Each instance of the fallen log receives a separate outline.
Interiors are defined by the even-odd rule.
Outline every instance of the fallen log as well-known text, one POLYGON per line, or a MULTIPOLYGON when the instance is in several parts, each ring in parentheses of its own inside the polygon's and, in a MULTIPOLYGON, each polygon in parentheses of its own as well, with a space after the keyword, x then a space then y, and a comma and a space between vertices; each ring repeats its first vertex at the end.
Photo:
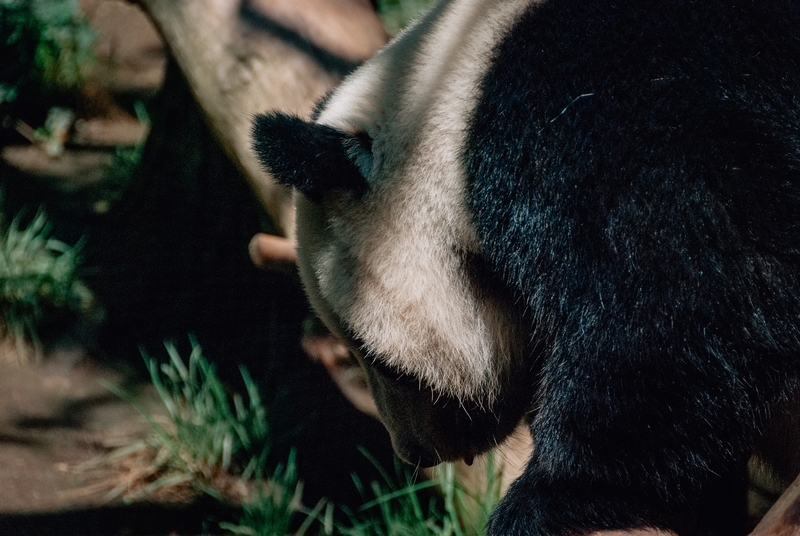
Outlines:
POLYGON ((273 180, 260 166, 250 148, 251 120, 256 113, 274 109, 309 117, 316 102, 340 81, 343 76, 373 54, 388 38, 383 25, 368 0, 139 0, 152 18, 185 76, 209 123, 233 161, 242 169, 267 209, 280 233, 291 238, 293 231, 293 212, 288 191, 273 180))

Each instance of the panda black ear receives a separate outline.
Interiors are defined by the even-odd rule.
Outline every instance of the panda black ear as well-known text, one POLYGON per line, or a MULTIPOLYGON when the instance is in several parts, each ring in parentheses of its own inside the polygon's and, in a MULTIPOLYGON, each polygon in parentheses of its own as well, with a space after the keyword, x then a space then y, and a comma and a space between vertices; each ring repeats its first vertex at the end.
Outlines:
POLYGON ((279 182, 297 189, 312 200, 319 201, 326 192, 338 189, 349 191, 361 195, 367 188, 367 183, 356 164, 349 156, 348 148, 362 144, 356 137, 324 125, 306 122, 297 117, 278 113, 256 116, 252 132, 254 149, 261 163, 279 182))

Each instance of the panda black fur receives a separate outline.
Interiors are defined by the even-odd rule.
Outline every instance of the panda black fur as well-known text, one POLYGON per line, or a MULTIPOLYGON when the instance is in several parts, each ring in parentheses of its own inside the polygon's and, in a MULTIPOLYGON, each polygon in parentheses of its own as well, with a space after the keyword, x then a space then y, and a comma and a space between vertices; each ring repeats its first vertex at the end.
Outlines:
POLYGON ((800 2, 794 0, 666 0, 658 3, 632 0, 439 1, 429 14, 353 75, 325 102, 314 126, 275 114, 259 117, 255 129, 255 149, 280 181, 302 188, 297 198, 300 270, 312 303, 329 326, 349 341, 367 369, 372 390, 399 454, 415 464, 480 454, 507 435, 519 419, 529 419, 536 449, 524 475, 513 484, 491 521, 490 534, 563 535, 642 527, 661 528, 683 534, 744 534, 744 467, 763 436, 776 437, 772 419, 796 402, 800 362, 800 2))

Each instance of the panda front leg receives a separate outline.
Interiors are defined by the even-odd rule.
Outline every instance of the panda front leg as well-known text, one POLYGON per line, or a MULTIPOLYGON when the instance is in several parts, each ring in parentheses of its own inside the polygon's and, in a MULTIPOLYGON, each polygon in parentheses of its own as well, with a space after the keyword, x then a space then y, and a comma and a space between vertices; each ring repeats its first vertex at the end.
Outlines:
POLYGON ((715 486, 722 495, 709 498, 709 506, 713 511, 687 506, 682 514, 683 520, 676 523, 664 518, 657 505, 651 507, 645 499, 615 490, 613 486, 596 483, 590 485, 571 479, 552 481, 534 467, 529 468, 510 488, 493 515, 488 532, 492 536, 508 535, 565 536, 695 536, 733 536, 747 534, 745 512, 745 488, 740 478, 729 479, 733 487, 715 486), (681 528, 666 528, 676 526, 681 528))
MULTIPOLYGON (((531 425, 535 451, 524 474, 511 486, 490 521, 490 536, 569 536, 602 534, 606 531, 631 531, 635 534, 677 534, 681 536, 731 536, 747 534, 745 465, 749 453, 747 437, 752 435, 746 401, 749 394, 738 391, 741 385, 723 363, 706 355, 673 355, 667 350, 643 359, 611 353, 576 352, 571 359, 554 355, 545 366, 538 412, 531 425)), ((595 350, 602 350, 606 341, 599 341, 595 350)))

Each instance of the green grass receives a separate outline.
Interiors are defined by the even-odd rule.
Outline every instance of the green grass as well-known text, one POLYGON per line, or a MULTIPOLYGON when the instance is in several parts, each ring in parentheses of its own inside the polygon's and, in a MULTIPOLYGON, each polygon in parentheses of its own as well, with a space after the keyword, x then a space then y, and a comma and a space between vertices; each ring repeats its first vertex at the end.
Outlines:
MULTIPOLYGON (((496 470, 493 454, 486 457, 488 486, 477 495, 470 494, 457 482, 454 465, 442 464, 435 480, 418 481, 407 468, 397 461, 394 478, 378 466, 383 482, 373 482, 366 488, 355 474, 354 480, 364 496, 373 497, 355 511, 345 510, 346 522, 334 522, 334 505, 321 502, 312 510, 298 508, 299 492, 295 473, 279 469, 269 482, 278 481, 277 490, 297 490, 293 498, 286 495, 260 494, 243 506, 243 516, 237 524, 220 524, 222 528, 235 535, 264 536, 303 535, 312 531, 321 536, 483 536, 487 521, 500 496, 500 473, 496 470), (292 528, 298 517, 304 521, 297 529, 292 528)), ((272 489, 268 484, 265 489, 272 489)))
POLYGON ((238 393, 230 394, 217 376, 214 365, 205 359, 200 346, 194 340, 188 364, 184 364, 173 344, 166 345, 170 361, 160 365, 156 359, 145 356, 151 379, 169 414, 174 429, 171 434, 164 429, 156 427, 158 441, 175 455, 174 463, 176 468, 185 472, 200 473, 207 477, 215 469, 238 474, 244 479, 261 475, 265 461, 270 449, 270 438, 266 412, 256 386, 245 367, 239 367, 249 397, 246 403, 238 393))
POLYGON ((85 309, 91 301, 90 293, 75 276, 80 262, 80 245, 70 246, 50 236, 51 229, 45 214, 40 209, 29 224, 23 226, 17 216, 0 236, 0 307, 4 334, 15 342, 19 359, 24 360, 29 356, 24 346, 26 341, 32 343, 36 356, 41 357, 42 349, 38 326, 49 316, 60 311, 85 309))
MULTIPOLYGON (((256 384, 244 367, 240 367, 247 398, 228 391, 216 373, 215 366, 204 357, 200 345, 192 338, 192 351, 185 363, 173 343, 165 343, 168 360, 162 363, 142 352, 151 379, 167 414, 167 420, 162 422, 137 407, 150 426, 151 436, 145 441, 127 445, 111 456, 115 458, 139 454, 146 448, 153 454, 145 459, 154 466, 141 474, 147 482, 135 493, 130 494, 126 483, 110 493, 111 498, 127 492, 127 500, 150 496, 164 489, 184 486, 219 499, 241 503, 242 516, 237 523, 221 523, 220 527, 232 534, 255 536, 284 536, 291 532, 302 510, 301 502, 302 486, 298 481, 294 452, 267 477, 263 470, 272 442, 267 410, 263 403, 256 384), (239 490, 234 497, 229 491, 233 489, 239 490)), ((311 512, 301 524, 299 533, 306 531, 315 521, 324 503, 320 503, 317 511, 311 512)), ((116 387, 108 386, 111 390, 135 405, 130 395, 116 387)))
MULTIPOLYGON (((301 502, 302 486, 298 481, 294 450, 292 451, 286 464, 278 466, 270 478, 257 483, 255 492, 251 498, 242 504, 242 516, 237 523, 220 523, 219 527, 231 534, 249 536, 283 536, 291 534, 302 536, 319 517, 326 503, 322 500, 312 512, 304 512, 301 502), (300 516, 306 517, 298 529, 294 528, 295 522, 300 516)), ((328 518, 332 512, 329 507, 328 518)))
MULTIPOLYGON (((141 494, 147 495, 164 487, 186 485, 220 499, 233 480, 246 481, 263 477, 264 467, 272 443, 266 410, 254 381, 244 367, 239 367, 246 390, 246 399, 237 393, 230 393, 216 374, 215 366, 203 356, 201 347, 192 339, 192 352, 185 363, 172 343, 165 343, 168 359, 164 364, 142 352, 153 383, 167 413, 167 422, 161 422, 137 407, 150 425, 151 435, 146 441, 126 446, 123 453, 131 454, 143 449, 151 449, 155 453, 152 457, 153 468, 147 475, 152 481, 142 488, 141 494)), ((123 398, 133 403, 132 397, 121 389, 109 385, 110 389, 123 398)))
MULTIPOLYGON (((367 502, 356 512, 350 512, 351 525, 337 527, 335 532, 344 536, 482 536, 485 532, 486 524, 491 513, 499 500, 501 479, 494 462, 494 454, 486 457, 487 469, 487 487, 477 495, 471 494, 456 480, 455 467, 451 463, 439 466, 436 480, 417 482, 407 468, 398 464, 396 468, 397 478, 390 477, 385 471, 381 471, 384 482, 371 482, 370 489, 373 499, 367 502)), ((362 484, 356 479, 357 485, 366 493, 362 484)))

